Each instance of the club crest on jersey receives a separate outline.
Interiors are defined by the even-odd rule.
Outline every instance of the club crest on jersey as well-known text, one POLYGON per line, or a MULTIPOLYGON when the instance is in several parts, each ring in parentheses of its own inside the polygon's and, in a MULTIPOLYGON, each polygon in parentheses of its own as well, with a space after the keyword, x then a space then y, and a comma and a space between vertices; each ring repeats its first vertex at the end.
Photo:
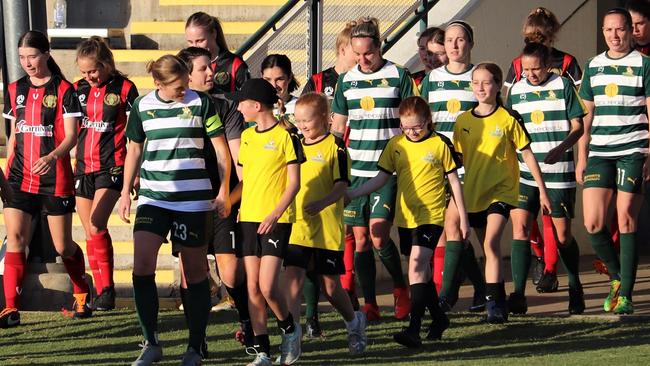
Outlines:
POLYGON ((78 97, 79 101, 82 106, 85 106, 86 104, 86 95, 84 94, 80 94, 78 97))
POLYGON ((424 161, 431 164, 436 164, 438 161, 430 151, 421 159, 424 161))
POLYGON ((549 90, 548 93, 548 97, 547 95, 546 100, 557 100, 557 96, 555 92, 553 90, 549 90))
POLYGON ((104 103, 109 106, 115 106, 119 104, 120 100, 119 96, 113 93, 109 93, 104 96, 104 103))
POLYGON ((25 120, 21 120, 16 124, 15 131, 16 134, 26 133, 28 134, 32 134, 38 137, 53 137, 53 127, 55 126, 49 125, 44 126, 42 125, 28 125, 25 120))
POLYGON ((277 150, 277 146, 275 141, 271 138, 264 146, 264 149, 267 150, 277 150))
POLYGON ((17 107, 21 107, 25 100, 25 96, 23 95, 18 95, 16 99, 17 107))
POLYGON ((387 79, 386 80, 385 78, 381 80, 379 84, 379 87, 389 87, 389 83, 387 79))
POLYGON ((55 95, 46 95, 43 99, 43 106, 45 106, 47 108, 53 108, 56 106, 57 98, 55 95))
POLYGON ((319 162, 325 162, 325 160, 321 152, 319 151, 316 155, 311 158, 312 161, 319 162))
POLYGON ((503 136, 504 134, 502 129, 497 125, 494 131, 490 132, 490 135, 494 137, 499 137, 499 138, 503 136))
POLYGON ((622 73, 624 74, 622 75, 629 76, 633 76, 634 74, 634 72, 631 66, 627 66, 626 71, 622 73))
POLYGON ((218 72, 214 74, 213 79, 214 83, 218 85, 226 85, 230 83, 230 76, 228 72, 225 72, 221 71, 223 72, 218 72))
POLYGON ((191 119, 193 116, 191 109, 188 107, 183 107, 182 112, 182 113, 178 115, 178 118, 183 119, 191 119))

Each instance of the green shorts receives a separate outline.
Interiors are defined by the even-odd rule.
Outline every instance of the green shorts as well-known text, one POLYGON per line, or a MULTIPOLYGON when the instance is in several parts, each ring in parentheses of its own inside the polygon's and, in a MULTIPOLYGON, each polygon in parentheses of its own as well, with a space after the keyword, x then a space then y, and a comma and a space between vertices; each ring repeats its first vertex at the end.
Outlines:
POLYGON ((598 157, 589 157, 584 177, 584 188, 609 188, 630 193, 641 193, 643 185, 642 171, 646 156, 640 153, 635 153, 631 155, 616 158, 598 157))
MULTIPOLYGON (((360 227, 367 227, 370 219, 378 218, 392 221, 394 217, 394 211, 396 195, 396 177, 392 176, 387 183, 378 190, 369 195, 356 198, 349 203, 344 210, 344 222, 346 225, 360 227)), ((371 179, 369 178, 352 176, 351 185, 352 188, 360 186, 371 179)))
MULTIPOLYGON (((573 219, 575 214, 575 204, 576 188, 568 188, 564 189, 546 189, 551 203, 551 217, 558 218, 564 218, 573 219)), ((541 207, 540 205, 539 188, 520 183, 520 187, 518 203, 518 208, 523 209, 532 213, 536 216, 539 212, 541 207)))
POLYGON ((171 230, 171 240, 173 244, 190 247, 199 247, 208 244, 208 229, 212 231, 212 212, 186 212, 171 210, 147 204, 137 206, 134 228, 134 232, 141 231, 151 232, 165 238, 171 230))

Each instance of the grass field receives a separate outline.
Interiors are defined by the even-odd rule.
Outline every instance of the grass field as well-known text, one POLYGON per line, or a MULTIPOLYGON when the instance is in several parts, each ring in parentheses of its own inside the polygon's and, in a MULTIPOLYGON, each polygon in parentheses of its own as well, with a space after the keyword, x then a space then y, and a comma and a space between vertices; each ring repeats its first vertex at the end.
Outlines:
MULTIPOLYGON (((504 326, 490 326, 483 323, 480 316, 467 314, 452 314, 452 327, 444 335, 442 341, 426 343, 421 350, 411 351, 393 343, 391 334, 404 326, 384 313, 385 320, 368 327, 369 345, 365 357, 350 358, 347 354, 346 336, 342 322, 336 314, 326 313, 320 318, 326 334, 324 339, 306 340, 303 344, 303 355, 298 365, 401 365, 412 364, 425 365, 442 363, 452 365, 624 365, 650 365, 650 325, 647 320, 624 321, 603 317, 516 317, 504 326)), ((140 330, 133 310, 119 310, 108 313, 101 313, 92 319, 76 320, 63 319, 58 313, 21 313, 23 326, 0 331, 0 365, 128 365, 139 353, 140 330)), ((251 359, 234 339, 236 312, 223 312, 212 315, 208 331, 211 357, 205 361, 205 365, 244 365, 251 359)), ((186 346, 186 333, 181 311, 162 311, 160 318, 161 340, 166 358, 158 365, 177 365, 186 346)), ((271 339, 274 350, 279 343, 279 336, 271 339)))

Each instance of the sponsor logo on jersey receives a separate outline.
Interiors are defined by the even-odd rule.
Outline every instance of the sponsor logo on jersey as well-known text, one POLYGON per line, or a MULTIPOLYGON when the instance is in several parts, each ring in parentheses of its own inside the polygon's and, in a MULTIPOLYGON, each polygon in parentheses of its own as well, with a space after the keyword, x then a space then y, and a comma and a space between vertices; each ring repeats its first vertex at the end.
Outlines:
POLYGON ((103 133, 108 131, 112 131, 113 129, 112 125, 108 122, 100 121, 91 121, 86 117, 85 116, 82 122, 81 127, 81 128, 92 129, 96 131, 96 132, 103 133))
POLYGON ((446 106, 447 111, 453 114, 454 114, 459 112, 461 108, 461 104, 459 100, 455 98, 452 98, 447 101, 446 106))
POLYGON ((228 72, 225 72, 221 71, 223 72, 218 72, 214 74, 213 79, 214 83, 218 85, 226 85, 230 83, 230 76, 228 72))
POLYGON ((104 96, 104 103, 109 106, 114 106, 118 105, 120 101, 120 97, 117 95, 113 93, 109 93, 104 96))
POLYGON ((38 137, 53 137, 53 125, 42 126, 44 125, 28 125, 25 120, 21 120, 16 124, 15 131, 18 134, 23 133, 32 134, 38 137))
POLYGON ((109 174, 114 175, 118 175, 123 173, 123 167, 121 166, 117 166, 115 167, 111 167, 109 170, 109 174))
POLYGON ((57 101, 57 97, 54 95, 46 95, 43 99, 43 106, 45 106, 47 108, 54 108, 56 105, 57 101))
POLYGON ((544 112, 540 110, 535 110, 531 112, 531 117, 530 115, 531 120, 533 123, 538 125, 542 123, 543 123, 544 119, 545 119, 544 112))
POLYGON ((614 83, 609 83, 605 88, 605 93, 608 97, 612 98, 618 95, 618 85, 617 85, 614 83))
POLYGON ((375 104, 374 99, 370 96, 365 96, 361 98, 360 102, 360 106, 364 111, 369 112, 373 110, 375 106, 375 104))

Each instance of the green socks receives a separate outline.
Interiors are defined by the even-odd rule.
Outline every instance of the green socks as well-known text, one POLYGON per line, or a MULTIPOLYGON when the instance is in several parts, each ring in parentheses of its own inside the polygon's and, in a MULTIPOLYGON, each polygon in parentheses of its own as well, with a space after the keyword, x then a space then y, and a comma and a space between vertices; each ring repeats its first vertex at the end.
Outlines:
POLYGON ((636 276, 638 261, 636 241, 636 233, 632 232, 633 233, 620 233, 620 259, 621 269, 620 273, 621 277, 621 286, 619 292, 621 296, 625 296, 629 299, 631 299, 636 276))
POLYGON ((530 240, 512 240, 511 249, 511 267, 513 280, 514 290, 515 293, 523 295, 525 294, 526 283, 531 260, 530 240))
POLYGON ((598 257, 605 263, 612 278, 618 278, 620 271, 620 264, 609 232, 605 227, 600 231, 593 234, 587 234, 594 250, 598 257))
POLYGON ((462 269, 466 276, 471 281, 473 286, 476 293, 485 294, 485 280, 483 276, 483 272, 479 266, 478 262, 475 255, 473 246, 469 241, 464 247, 462 257, 462 269))
POLYGON ((200 352, 203 340, 205 339, 206 329, 211 308, 210 292, 208 279, 207 278, 200 282, 187 285, 188 297, 188 316, 187 316, 189 332, 189 339, 188 346, 192 347, 195 351, 200 352))
POLYGON ((159 306, 159 302, 155 280, 155 275, 143 276, 132 275, 134 298, 137 316, 145 338, 150 344, 158 345, 157 334, 157 321, 159 306))
POLYGON ((454 288, 454 279, 458 270, 463 251, 463 243, 460 241, 446 241, 445 252, 443 274, 443 279, 440 293, 440 297, 449 297, 451 292, 454 288))
MULTIPOLYGON (((307 271, 304 281, 303 291, 303 295, 306 303, 306 307, 305 318, 310 319, 314 317, 318 318, 318 303, 320 292, 320 287, 317 275, 312 271, 307 271)), ((296 316, 300 316, 297 313, 296 316)))
POLYGON ((574 237, 569 244, 565 246, 558 245, 559 254, 563 264, 567 272, 568 282, 570 288, 576 288, 580 285, 579 274, 579 258, 580 254, 578 245, 574 237))
POLYGON ((395 288, 405 288, 406 284, 401 265, 401 260, 400 255, 395 244, 392 240, 389 240, 387 244, 383 247, 377 251, 379 257, 383 264, 386 268, 390 274, 393 280, 395 288))
POLYGON ((375 285, 376 269, 373 251, 369 250, 367 251, 354 253, 354 259, 355 271, 358 276, 364 298, 366 303, 376 304, 376 292, 375 285))

